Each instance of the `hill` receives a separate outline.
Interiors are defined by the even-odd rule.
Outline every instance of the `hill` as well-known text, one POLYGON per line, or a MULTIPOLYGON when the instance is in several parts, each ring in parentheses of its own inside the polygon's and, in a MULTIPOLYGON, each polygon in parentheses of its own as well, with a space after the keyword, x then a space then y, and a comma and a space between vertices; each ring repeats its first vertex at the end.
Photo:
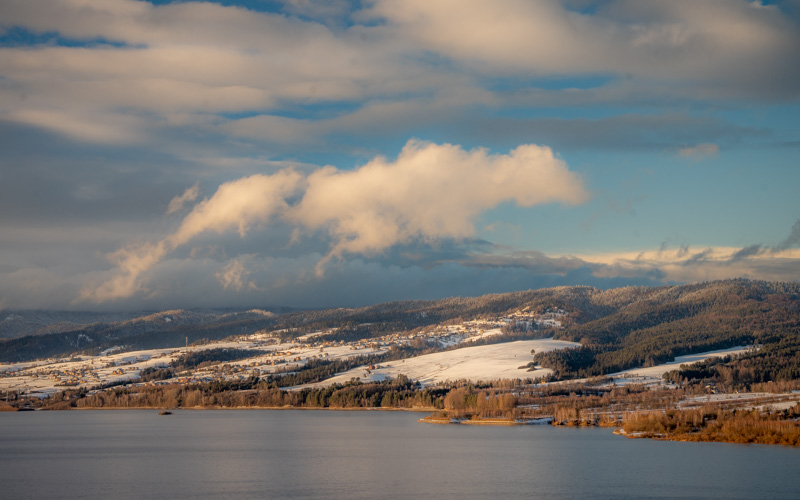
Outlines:
MULTIPOLYGON (((554 370, 557 378, 583 377, 611 373, 629 368, 659 364, 677 356, 741 345, 759 344, 763 353, 791 360, 800 350, 800 285, 796 283, 778 283, 744 280, 728 280, 705 283, 659 287, 631 287, 603 290, 587 287, 564 287, 463 298, 459 297, 439 300, 393 302, 366 307, 302 311, 167 311, 116 320, 103 320, 50 333, 43 332, 0 341, 0 361, 21 361, 79 352, 95 352, 121 345, 128 349, 144 349, 181 346, 188 342, 219 339, 261 331, 286 339, 317 331, 328 331, 331 340, 355 340, 454 322, 504 316, 518 312, 541 313, 560 310, 565 312, 560 328, 541 326, 535 331, 510 325, 504 337, 487 342, 554 335, 556 339, 581 342, 578 349, 537 354, 536 361, 554 370)), ((775 369, 793 373, 792 361, 776 363, 772 358, 775 369)), ((761 364, 760 357, 750 362, 761 364)))
POLYGON ((634 367, 660 364, 677 356, 741 345, 755 344, 762 346, 761 353, 750 355, 759 358, 779 344, 783 346, 788 364, 797 364, 800 347, 800 285, 793 283, 774 283, 744 280, 728 280, 708 283, 656 288, 624 288, 592 294, 590 302, 597 305, 607 305, 612 311, 598 318, 573 325, 557 334, 557 338, 580 342, 582 347, 574 350, 544 354, 536 359, 543 365, 554 369, 558 377, 585 377, 610 373, 634 367))

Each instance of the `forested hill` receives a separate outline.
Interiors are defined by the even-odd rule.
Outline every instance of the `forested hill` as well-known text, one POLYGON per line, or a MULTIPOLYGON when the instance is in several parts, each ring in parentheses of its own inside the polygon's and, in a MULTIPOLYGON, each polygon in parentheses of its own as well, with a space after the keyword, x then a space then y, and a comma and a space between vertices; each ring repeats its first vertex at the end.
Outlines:
POLYGON ((570 326, 557 334, 557 338, 581 342, 583 347, 575 350, 555 352, 537 356, 537 361, 556 370, 558 377, 582 377, 606 374, 634 367, 654 365, 671 360, 676 356, 736 346, 756 344, 763 347, 763 357, 781 345, 781 363, 791 365, 787 373, 797 375, 783 378, 800 378, 800 285, 796 283, 777 283, 743 280, 728 280, 707 283, 658 288, 626 288, 590 293, 593 312, 606 307, 607 314, 570 326))
POLYGON ((215 312, 172 311, 119 321, 102 321, 48 334, 0 340, 0 361, 18 361, 77 352, 96 352, 114 346, 123 345, 130 349, 175 346, 204 339, 217 339, 263 330, 276 331, 285 338, 325 329, 335 329, 341 338, 364 338, 449 322, 500 316, 522 310, 537 314, 560 308, 568 313, 560 330, 527 332, 582 342, 584 348, 538 356, 537 361, 554 368, 560 376, 589 376, 665 361, 677 355, 745 344, 800 343, 800 285, 796 283, 777 283, 743 280, 727 280, 706 283, 664 287, 630 287, 608 290, 585 287, 562 287, 468 298, 451 298, 439 300, 394 302, 367 307, 269 313, 260 310, 215 312))

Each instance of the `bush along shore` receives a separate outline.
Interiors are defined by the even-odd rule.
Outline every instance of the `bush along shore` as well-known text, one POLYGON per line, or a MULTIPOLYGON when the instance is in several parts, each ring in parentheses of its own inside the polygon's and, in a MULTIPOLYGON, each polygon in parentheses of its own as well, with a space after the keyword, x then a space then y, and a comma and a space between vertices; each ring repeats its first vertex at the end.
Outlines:
POLYGON ((623 425, 617 432, 628 437, 649 438, 683 441, 700 441, 769 444, 800 446, 800 426, 797 421, 800 416, 800 404, 786 410, 778 412, 766 412, 760 409, 738 410, 725 410, 718 407, 708 406, 695 410, 655 412, 634 415, 624 421, 623 425))
POLYGON ((0 403, 0 410, 55 410, 112 408, 195 409, 250 408, 401 409, 432 412, 420 422, 471 425, 525 425, 540 424, 614 427, 618 433, 627 437, 695 441, 800 445, 800 406, 797 393, 800 383, 795 381, 754 384, 751 389, 758 392, 757 398, 742 394, 731 400, 711 399, 708 388, 697 384, 680 387, 649 388, 641 385, 609 386, 609 379, 600 377, 582 383, 532 384, 518 379, 476 383, 461 381, 424 387, 402 375, 396 379, 367 383, 354 379, 346 384, 334 384, 327 387, 287 390, 257 377, 242 381, 163 385, 136 384, 92 391, 68 389, 45 399, 13 399, 0 403))

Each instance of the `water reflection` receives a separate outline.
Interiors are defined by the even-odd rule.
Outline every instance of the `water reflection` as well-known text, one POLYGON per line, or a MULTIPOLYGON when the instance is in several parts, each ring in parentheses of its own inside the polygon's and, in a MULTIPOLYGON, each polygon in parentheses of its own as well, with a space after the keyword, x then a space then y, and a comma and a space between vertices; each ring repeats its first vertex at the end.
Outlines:
POLYGON ((159 416, 156 411, 74 411, 0 414, 0 471, 4 498, 351 498, 527 498, 536 497, 559 498, 793 498, 796 494, 794 480, 800 468, 800 450, 781 447, 629 440, 612 435, 608 429, 564 429, 545 426, 515 427, 440 426, 416 423, 417 414, 402 412, 271 411, 178 411, 172 416, 159 416))

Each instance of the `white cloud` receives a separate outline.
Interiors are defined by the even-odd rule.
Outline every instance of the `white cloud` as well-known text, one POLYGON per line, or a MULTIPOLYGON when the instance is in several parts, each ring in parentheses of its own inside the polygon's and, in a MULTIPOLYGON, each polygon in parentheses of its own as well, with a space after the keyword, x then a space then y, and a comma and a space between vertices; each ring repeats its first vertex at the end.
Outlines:
POLYGON ((224 289, 240 292, 244 289, 254 290, 259 289, 254 282, 248 280, 250 273, 240 259, 233 259, 218 272, 214 274, 224 289))
MULTIPOLYGON (((797 94, 800 71, 788 64, 800 48, 797 26, 778 10, 740 1, 606 2, 590 15, 571 11, 557 2, 449 0, 378 0, 369 8, 353 14, 356 19, 381 18, 386 23, 330 28, 313 21, 204 2, 179 2, 161 6, 130 0, 83 1, 53 0, 46 10, 27 0, 7 0, 0 4, 0 30, 17 25, 38 33, 57 33, 62 37, 93 42, 99 39, 122 43, 122 47, 99 43, 76 47, 52 46, 0 48, 0 73, 4 78, 0 94, 0 116, 47 128, 83 141, 126 142, 146 132, 149 123, 127 124, 132 114, 160 126, 196 126, 200 118, 188 119, 186 115, 215 115, 243 112, 269 114, 288 105, 379 100, 385 107, 382 119, 408 116, 402 104, 422 95, 440 107, 459 105, 448 101, 452 95, 478 95, 474 103, 502 102, 491 91, 481 88, 481 78, 521 73, 535 78, 564 75, 623 75, 628 83, 614 82, 601 92, 567 92, 569 101, 617 98, 616 86, 625 87, 624 97, 649 92, 720 98, 742 94, 766 97, 797 94), (430 54, 451 58, 453 65, 430 64, 430 54)), ((232 124, 228 132, 247 137, 287 137, 282 125, 303 127, 269 116, 260 122, 232 124), (249 128, 265 126, 263 134, 249 128)), ((340 1, 323 12, 315 0, 286 1, 287 11, 341 18, 344 6, 340 1)), ((524 95, 503 95, 503 103, 513 106, 532 98, 524 95)))
POLYGON ((768 250, 750 253, 745 257, 739 257, 745 249, 734 247, 683 247, 675 249, 664 249, 630 252, 578 255, 577 258, 593 266, 593 273, 599 277, 610 277, 621 276, 628 277, 645 275, 657 271, 665 282, 694 282, 742 277, 775 281, 800 280, 797 265, 800 261, 800 249, 768 250))
POLYGON ((694 146, 682 148, 678 150, 678 156, 696 159, 700 159, 717 156, 719 152, 719 147, 717 144, 709 143, 702 143, 694 146))
MULTIPOLYGON (((372 255, 394 246, 419 240, 433 242, 443 239, 463 239, 475 234, 474 221, 479 214, 504 202, 513 202, 522 207, 554 202, 578 204, 589 198, 580 177, 568 170, 566 163, 555 156, 549 148, 535 145, 521 145, 507 154, 490 154, 484 149, 466 150, 451 144, 440 145, 411 140, 394 162, 380 157, 353 171, 340 171, 332 167, 322 168, 305 177, 290 168, 270 175, 254 175, 223 184, 212 197, 197 204, 174 232, 156 243, 147 243, 121 249, 108 256, 117 269, 103 283, 84 289, 81 299, 99 302, 113 300, 143 292, 148 273, 171 252, 205 232, 222 233, 236 229, 242 238, 254 227, 267 225, 273 217, 279 217, 306 232, 324 231, 332 239, 329 253, 316 264, 319 276, 330 259, 350 254, 372 255)), ((217 276, 225 286, 235 288, 244 283, 239 263, 217 276)))
POLYGON ((126 298, 143 291, 145 288, 142 276, 148 272, 165 257, 170 249, 164 240, 154 243, 142 243, 122 248, 108 255, 108 260, 115 265, 115 271, 112 276, 106 278, 99 284, 94 283, 84 286, 76 300, 78 302, 90 301, 98 303, 126 298))
POLYGON ((211 198, 198 203, 184 219, 176 231, 165 238, 155 243, 148 242, 122 248, 107 256, 116 268, 111 277, 104 278, 102 283, 90 285, 84 288, 78 298, 82 301, 103 302, 127 297, 144 291, 148 273, 172 251, 204 232, 221 233, 236 229, 242 238, 254 226, 267 223, 271 217, 288 209, 286 199, 297 189, 301 176, 289 168, 270 176, 259 174, 222 184, 211 198))
POLYGON ((28 117, 27 123, 43 126, 77 139, 92 141, 95 134, 106 142, 125 138, 129 131, 108 120, 81 134, 81 116, 117 115, 121 119, 133 112, 159 124, 179 126, 198 121, 184 119, 177 124, 171 117, 182 114, 213 114, 273 110, 288 103, 306 104, 333 101, 354 101, 374 96, 436 89, 448 78, 444 72, 415 64, 381 35, 380 30, 358 26, 335 32, 320 24, 289 17, 208 3, 187 2, 159 6, 127 0, 108 0, 101 3, 55 0, 45 10, 27 1, 10 0, 0 4, 0 30, 17 25, 39 33, 57 33, 62 37, 93 42, 98 39, 126 44, 121 47, 100 43, 74 47, 41 45, 33 47, 0 47, 0 74, 4 75, 0 94, 0 117, 28 117), (55 108, 68 120, 76 117, 77 131, 40 118, 55 108))
POLYGON ((675 249, 657 249, 640 251, 569 255, 546 255, 537 251, 527 251, 471 255, 463 264, 481 268, 512 268, 523 269, 537 276, 558 276, 568 278, 572 274, 585 270, 586 274, 571 278, 572 282, 598 280, 617 280, 633 282, 648 280, 652 283, 687 283, 745 277, 755 279, 778 281, 800 280, 800 250, 765 250, 741 256, 746 249, 730 247, 682 247, 675 249))
POLYGON ((280 171, 272 175, 263 175, 259 174, 222 184, 211 198, 197 204, 191 212, 185 217, 177 231, 167 239, 171 248, 175 248, 186 243, 198 234, 208 231, 222 233, 231 229, 236 229, 242 238, 254 226, 267 223, 272 216, 285 212, 288 207, 287 199, 298 189, 302 175, 290 169, 280 171))
POLYGON ((458 146, 409 141, 393 163, 380 157, 353 171, 339 171, 331 167, 322 169, 310 175, 307 180, 308 186, 302 199, 292 210, 290 217, 311 230, 326 229, 334 241, 329 257, 339 257, 345 253, 373 254, 400 243, 407 243, 417 239, 432 241, 443 238, 463 239, 475 233, 474 220, 482 212, 503 202, 512 201, 523 207, 552 202, 574 204, 583 203, 588 197, 579 177, 568 170, 567 166, 546 147, 523 145, 504 155, 493 155, 482 149, 467 151, 458 146))
POLYGON ((187 203, 191 203, 195 201, 199 194, 199 184, 195 183, 194 185, 186 189, 183 194, 175 197, 169 203, 167 211, 167 215, 176 213, 182 210, 187 203))
POLYGON ((369 12, 372 16, 386 20, 396 36, 417 44, 420 49, 434 51, 481 70, 541 75, 556 74, 618 74, 675 81, 715 82, 718 94, 734 88, 745 92, 761 87, 776 87, 796 95, 798 72, 792 69, 787 75, 785 64, 800 46, 797 26, 777 9, 765 9, 742 0, 710 1, 677 0, 666 2, 642 2, 622 0, 601 3, 592 13, 571 12, 562 3, 513 0, 486 2, 479 0, 376 0, 369 12), (790 76, 791 84, 779 81, 778 75, 790 76))
POLYGON ((102 144, 123 144, 140 141, 141 137, 142 122, 134 117, 103 113, 85 113, 81 111, 54 109, 37 109, 25 108, 0 116, 10 121, 39 127, 62 134, 77 140, 102 144))

